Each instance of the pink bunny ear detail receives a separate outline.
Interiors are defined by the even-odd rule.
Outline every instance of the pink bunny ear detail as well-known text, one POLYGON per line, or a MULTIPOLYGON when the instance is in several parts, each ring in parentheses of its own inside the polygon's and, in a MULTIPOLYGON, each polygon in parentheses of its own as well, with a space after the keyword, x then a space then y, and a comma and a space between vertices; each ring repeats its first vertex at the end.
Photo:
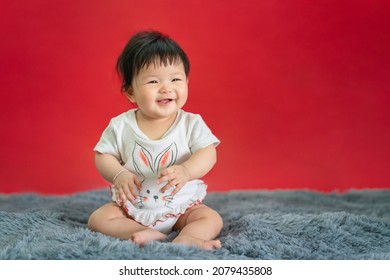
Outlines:
POLYGON ((152 162, 153 164, 153 158, 151 154, 147 149, 136 142, 132 153, 132 157, 134 166, 137 173, 144 178, 149 174, 152 173, 156 173, 153 169, 152 162))
POLYGON ((147 167, 149 167, 150 166, 147 158, 145 154, 141 148, 139 151, 139 153, 140 157, 143 162, 146 166, 147 167))
POLYGON ((167 162, 170 156, 171 152, 171 151, 168 150, 163 156, 161 159, 161 161, 159 166, 160 170, 167 162))
POLYGON ((176 143, 172 143, 171 145, 166 148, 157 156, 156 161, 156 169, 160 171, 161 170, 168 168, 170 166, 174 165, 177 159, 177 147, 176 143))
POLYGON ((156 156, 150 153, 150 151, 138 143, 136 141, 132 154, 133 162, 135 169, 138 174, 144 178, 148 177, 154 174, 154 176, 158 175, 160 170, 162 170, 172 165, 174 165, 177 159, 177 147, 176 143, 173 143, 164 149, 156 156))

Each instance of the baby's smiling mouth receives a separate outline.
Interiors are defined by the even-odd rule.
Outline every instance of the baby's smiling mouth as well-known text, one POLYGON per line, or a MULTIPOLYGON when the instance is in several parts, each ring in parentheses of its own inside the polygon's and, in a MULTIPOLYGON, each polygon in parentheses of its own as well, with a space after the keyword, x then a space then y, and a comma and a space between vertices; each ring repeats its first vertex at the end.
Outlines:
POLYGON ((171 102, 172 101, 174 100, 172 99, 167 98, 165 99, 157 100, 157 103, 162 104, 167 104, 171 102))

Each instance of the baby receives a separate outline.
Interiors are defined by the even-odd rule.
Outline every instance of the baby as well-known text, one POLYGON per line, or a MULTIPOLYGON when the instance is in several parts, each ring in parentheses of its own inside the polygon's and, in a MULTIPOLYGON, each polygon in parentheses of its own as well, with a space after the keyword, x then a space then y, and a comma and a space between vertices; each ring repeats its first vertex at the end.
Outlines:
POLYGON ((221 243, 217 238, 220 233, 223 223, 218 213, 202 203, 206 193, 206 185, 199 179, 210 171, 216 162, 216 147, 220 142, 212 133, 199 115, 186 112, 181 109, 187 101, 188 93, 188 77, 190 66, 187 55, 175 41, 160 32, 150 31, 135 34, 126 45, 117 62, 117 69, 122 79, 122 89, 128 98, 136 107, 112 119, 95 148, 95 160, 98 171, 107 180, 111 182, 112 201, 93 212, 88 221, 88 226, 91 230, 115 237, 130 240, 143 246, 147 242, 164 240, 172 230, 180 232, 172 243, 192 245, 208 250, 221 248, 221 243))

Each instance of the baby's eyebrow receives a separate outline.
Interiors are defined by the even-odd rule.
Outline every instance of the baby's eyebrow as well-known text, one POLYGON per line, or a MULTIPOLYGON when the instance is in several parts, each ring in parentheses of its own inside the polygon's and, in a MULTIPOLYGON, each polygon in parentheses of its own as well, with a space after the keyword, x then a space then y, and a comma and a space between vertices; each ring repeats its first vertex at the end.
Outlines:
POLYGON ((141 79, 153 79, 158 78, 158 76, 156 75, 149 74, 151 75, 146 75, 141 77, 141 79))

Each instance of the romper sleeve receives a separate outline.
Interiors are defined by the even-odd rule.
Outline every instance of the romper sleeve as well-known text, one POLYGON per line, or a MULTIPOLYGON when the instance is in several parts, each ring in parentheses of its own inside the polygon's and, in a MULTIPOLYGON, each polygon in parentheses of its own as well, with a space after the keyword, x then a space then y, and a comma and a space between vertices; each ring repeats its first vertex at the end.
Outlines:
POLYGON ((220 141, 211 131, 204 121, 200 115, 193 115, 190 122, 189 127, 188 134, 189 138, 188 141, 189 147, 192 154, 199 150, 204 148, 212 144, 216 147, 219 145, 220 141))
POLYGON ((94 151, 97 152, 106 154, 110 154, 114 156, 119 160, 121 159, 121 158, 118 145, 116 129, 115 130, 115 125, 113 120, 111 120, 109 125, 108 126, 103 132, 100 139, 97 144, 94 148, 94 151))

